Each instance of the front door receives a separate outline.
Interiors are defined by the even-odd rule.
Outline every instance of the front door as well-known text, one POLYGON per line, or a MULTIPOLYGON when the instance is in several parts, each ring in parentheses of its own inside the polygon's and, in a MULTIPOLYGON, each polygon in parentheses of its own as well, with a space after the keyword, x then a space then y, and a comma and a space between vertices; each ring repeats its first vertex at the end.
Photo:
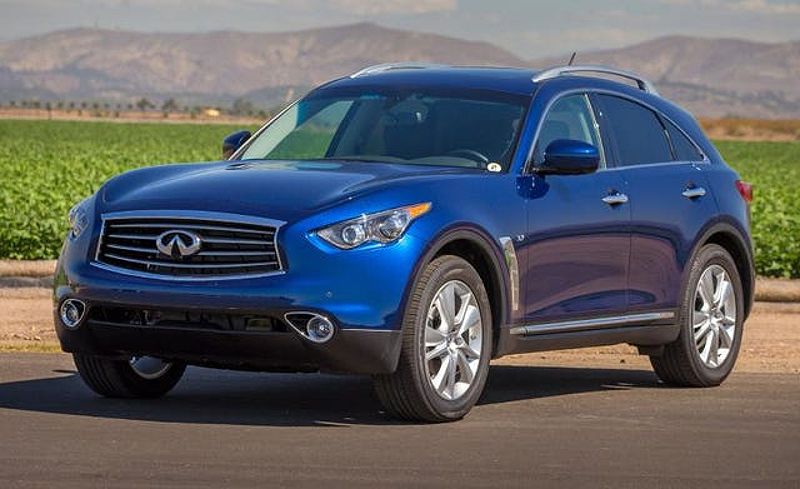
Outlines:
POLYGON ((630 208, 626 201, 624 182, 618 172, 607 171, 604 144, 599 132, 599 127, 588 96, 583 93, 563 97, 552 105, 541 125, 533 156, 534 165, 542 161, 544 150, 550 142, 559 139, 579 140, 595 145, 601 153, 601 168, 595 173, 583 175, 530 175, 523 185, 527 186, 528 232, 523 249, 525 254, 526 322, 533 324, 557 321, 562 318, 605 317, 624 314, 627 304, 627 280, 630 243, 629 225, 630 208))

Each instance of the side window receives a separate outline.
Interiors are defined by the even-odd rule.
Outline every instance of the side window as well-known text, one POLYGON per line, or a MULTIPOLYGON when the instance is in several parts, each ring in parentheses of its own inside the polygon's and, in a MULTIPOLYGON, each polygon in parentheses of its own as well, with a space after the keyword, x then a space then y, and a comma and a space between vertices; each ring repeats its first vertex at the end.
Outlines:
POLYGON ((675 125, 668 121, 665 121, 674 152, 676 161, 703 161, 703 154, 699 152, 697 148, 675 125))
POLYGON ((618 166, 630 166, 669 162, 673 160, 671 151, 664 127, 656 114, 648 108, 623 98, 609 95, 598 95, 602 108, 604 117, 613 133, 619 155, 618 166))
POLYGON ((585 142, 593 145, 598 148, 601 156, 601 167, 605 167, 605 161, 603 148, 594 114, 586 94, 567 96, 556 101, 551 107, 543 120, 534 151, 534 163, 541 163, 544 158, 544 153, 548 145, 552 142, 559 139, 570 139, 585 142))

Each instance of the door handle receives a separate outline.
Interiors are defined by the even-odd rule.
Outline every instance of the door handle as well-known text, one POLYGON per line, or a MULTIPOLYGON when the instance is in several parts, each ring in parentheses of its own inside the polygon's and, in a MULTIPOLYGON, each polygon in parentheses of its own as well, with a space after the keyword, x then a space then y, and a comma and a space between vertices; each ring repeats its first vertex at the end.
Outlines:
POLYGON ((608 195, 602 198, 603 202, 611 206, 614 206, 622 204, 628 203, 629 200, 627 195, 619 192, 615 192, 608 195))
POLYGON ((692 199, 698 198, 706 195, 706 190, 702 187, 688 187, 683 190, 682 195, 687 198, 692 199))

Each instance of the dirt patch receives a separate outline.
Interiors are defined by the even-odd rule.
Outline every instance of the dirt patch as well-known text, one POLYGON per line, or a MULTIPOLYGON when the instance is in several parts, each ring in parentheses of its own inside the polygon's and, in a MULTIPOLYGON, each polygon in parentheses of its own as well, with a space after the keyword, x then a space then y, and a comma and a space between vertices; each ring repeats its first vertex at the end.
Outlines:
POLYGON ((763 278, 757 278, 756 283, 756 300, 778 302, 800 302, 800 280, 763 278))
MULTIPOLYGON (((753 313, 746 324, 744 342, 736 370, 751 372, 800 373, 800 302, 787 304, 756 302, 753 313)), ((0 309, 6 313, 6 320, 0 324, 0 351, 58 351, 57 341, 52 324, 52 308, 50 290, 33 287, 29 288, 0 288, 0 309)), ((638 355, 635 348, 626 344, 606 347, 567 350, 508 356, 494 363, 508 365, 542 365, 649 368, 648 358, 638 355)))
POLYGON ((701 118, 700 123, 706 133, 711 139, 722 140, 765 141, 800 141, 800 120, 775 120, 732 118, 713 119, 701 118))
POLYGON ((0 345, 32 346, 56 343, 56 337, 53 328, 51 293, 48 289, 34 287, 32 288, 0 288, 0 310, 4 311, 6 317, 0 326, 0 345))
POLYGON ((56 264, 56 260, 11 260, 5 259, 0 261, 0 277, 51 277, 55 272, 56 264))

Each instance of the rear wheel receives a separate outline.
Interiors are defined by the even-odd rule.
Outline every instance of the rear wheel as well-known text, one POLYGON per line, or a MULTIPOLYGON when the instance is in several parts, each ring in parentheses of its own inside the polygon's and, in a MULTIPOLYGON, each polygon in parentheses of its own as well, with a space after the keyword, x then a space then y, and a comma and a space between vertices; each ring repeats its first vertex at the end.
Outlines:
POLYGON ((741 344, 744 315, 744 301, 741 280, 734 261, 728 252, 720 246, 712 244, 704 247, 698 252, 689 275, 688 285, 685 291, 679 319, 681 327, 680 335, 676 341, 666 346, 662 355, 651 357, 651 362, 659 378, 668 384, 699 387, 719 385, 732 372, 741 344))
POLYGON ((403 324, 402 349, 397 371, 393 374, 374 376, 376 393, 390 415, 403 419, 436 422, 458 420, 468 413, 482 393, 488 372, 492 339, 490 303, 483 283, 479 275, 468 262, 456 256, 444 256, 436 259, 427 266, 416 283, 407 307, 403 324))
POLYGON ((161 397, 172 389, 181 378, 185 370, 185 364, 165 361, 154 357, 140 356, 135 356, 125 360, 118 360, 88 355, 73 354, 74 362, 83 381, 95 392, 106 397, 135 398, 154 398, 161 397))

